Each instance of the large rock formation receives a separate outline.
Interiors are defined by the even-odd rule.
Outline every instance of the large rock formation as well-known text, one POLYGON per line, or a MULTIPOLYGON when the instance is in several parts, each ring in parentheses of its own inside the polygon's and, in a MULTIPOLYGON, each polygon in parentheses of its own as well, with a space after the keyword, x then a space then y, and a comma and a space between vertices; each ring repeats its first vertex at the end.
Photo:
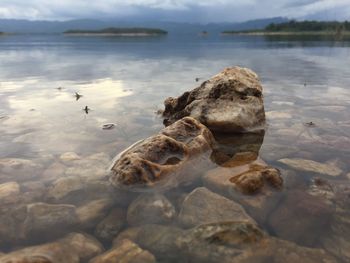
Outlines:
POLYGON ((209 159, 214 141, 212 134, 206 127, 191 117, 186 117, 167 127, 162 130, 157 134, 134 145, 119 155, 112 166, 110 180, 115 187, 126 186, 131 190, 141 191, 156 186, 160 189, 175 187, 180 183, 189 182, 195 179, 200 172, 206 170, 206 165, 210 164, 209 159))
POLYGON ((192 91, 186 92, 177 98, 169 98, 164 101, 165 109, 163 113, 164 122, 167 126, 186 116, 190 116, 198 120, 212 130, 223 132, 242 132, 262 130, 265 122, 265 117, 262 91, 262 87, 256 73, 246 68, 234 67, 232 68, 227 68, 217 75, 206 81, 192 91))

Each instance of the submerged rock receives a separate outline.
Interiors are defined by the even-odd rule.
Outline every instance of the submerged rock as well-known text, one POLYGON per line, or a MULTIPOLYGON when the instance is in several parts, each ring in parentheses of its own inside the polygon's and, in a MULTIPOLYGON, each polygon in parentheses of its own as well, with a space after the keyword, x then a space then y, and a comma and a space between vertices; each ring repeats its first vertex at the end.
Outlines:
POLYGON ((141 249, 138 245, 128 239, 124 239, 119 242, 116 246, 102 254, 92 259, 89 263, 156 263, 155 257, 151 253, 146 250, 141 249))
POLYGON ((298 170, 328 175, 331 176, 337 176, 341 175, 343 171, 333 163, 321 163, 311 160, 294 158, 292 159, 280 159, 279 162, 298 170))
POLYGON ((177 227, 160 225, 150 224, 152 225, 144 225, 137 227, 130 228, 122 232, 118 236, 113 242, 114 245, 118 245, 119 242, 124 239, 129 239, 140 245, 141 247, 150 251, 162 262, 182 262, 180 257, 181 255, 179 250, 175 242, 177 238, 183 234, 183 230, 177 227), (164 259, 163 261, 160 259, 164 259))
POLYGON ((40 175, 40 171, 42 168, 42 166, 30 160, 15 158, 7 158, 3 159, 0 159, 0 182, 4 181, 5 180, 14 180, 18 182, 23 181, 29 180, 36 177, 40 175))
POLYGON ((124 210, 120 208, 115 208, 110 211, 110 212, 96 227, 95 232, 95 236, 100 239, 104 241, 109 241, 113 240, 121 230, 126 223, 126 214, 124 210))
POLYGON ((255 223, 254 219, 251 218, 245 211, 242 206, 238 204, 233 201, 210 191, 206 188, 200 187, 191 192, 185 199, 182 205, 178 220, 183 225, 187 227, 191 227, 202 224, 209 223, 227 221, 234 220, 245 221, 255 223))
POLYGON ((21 263, 74 263, 85 262, 98 254, 103 253, 103 247, 98 241, 93 238, 86 235, 81 234, 77 233, 72 233, 61 239, 54 242, 41 245, 24 248, 17 251, 12 252, 4 256, 0 257, 0 263, 14 263, 12 262, 21 263))
POLYGON ((23 224, 23 230, 25 238, 37 238, 39 237, 45 240, 48 240, 63 236, 65 234, 70 231, 75 227, 78 222, 78 218, 76 212, 76 207, 72 205, 63 205, 65 204, 55 205, 43 203, 35 203, 33 204, 27 205, 26 217, 23 224))
POLYGON ((176 214, 175 208, 168 199, 164 196, 160 194, 142 194, 132 202, 128 208, 127 215, 127 221, 129 225, 133 226, 145 224, 156 224, 167 223, 171 222, 174 218, 176 214))
POLYGON ((165 189, 175 187, 180 183, 190 182, 198 177, 199 172, 203 171, 210 163, 209 158, 214 140, 210 131, 203 125, 191 117, 187 117, 162 130, 157 134, 134 145, 119 155, 113 164, 111 170, 110 180, 114 186, 119 187, 124 186, 131 190, 139 191, 143 191, 153 187, 160 189, 165 189))
POLYGON ((293 243, 268 236, 254 224, 247 222, 232 221, 230 222, 225 222, 202 225, 186 231, 183 235, 177 238, 176 243, 182 253, 184 253, 191 262, 203 262, 242 263, 255 262, 259 263, 270 262, 276 262, 293 263, 297 262, 310 263, 333 263, 338 262, 321 249, 312 249, 298 246, 293 243))
POLYGON ((269 225, 270 227, 278 237, 295 242, 298 244, 308 246, 314 246, 318 242, 320 238, 327 230, 331 221, 332 216, 335 211, 335 209, 321 198, 316 196, 314 196, 299 190, 295 190, 289 192, 282 200, 277 208, 269 215, 269 225))
POLYGON ((19 200, 20 188, 18 184, 19 183, 13 182, 6 182, 8 183, 0 184, 0 205, 9 204, 17 202, 19 200))
POLYGON ((206 81, 192 91, 186 92, 178 98, 169 98, 164 101, 165 109, 163 113, 164 122, 167 126, 186 116, 190 116, 198 120, 212 130, 224 132, 241 132, 257 130, 262 130, 265 123, 265 117, 262 92, 263 90, 258 77, 256 73, 246 68, 235 67, 231 68, 227 68, 217 75, 206 81))

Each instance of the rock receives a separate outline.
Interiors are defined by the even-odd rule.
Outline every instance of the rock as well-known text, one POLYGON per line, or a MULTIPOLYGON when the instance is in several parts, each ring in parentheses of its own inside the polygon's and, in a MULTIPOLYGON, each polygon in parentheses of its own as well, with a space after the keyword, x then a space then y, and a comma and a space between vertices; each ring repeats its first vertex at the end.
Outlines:
POLYGON ((187 231, 181 236, 177 238, 176 243, 179 248, 191 262, 217 262, 228 263, 255 262, 259 263, 270 262, 275 262, 296 263, 294 262, 316 263, 321 262, 325 263, 338 262, 323 250, 319 249, 312 249, 298 246, 290 242, 274 238, 268 236, 254 224, 247 222, 240 222, 234 221, 232 222, 225 222, 202 225, 187 231))
POLYGON ((59 201, 68 195, 72 192, 79 190, 83 188, 83 181, 81 178, 74 176, 69 176, 71 177, 66 177, 60 178, 54 182, 52 187, 50 188, 48 192, 47 197, 56 201, 59 201))
POLYGON ((103 219, 107 214, 109 209, 114 205, 113 200, 109 199, 102 199, 98 200, 92 201, 84 205, 83 205, 77 209, 77 214, 79 221, 80 226, 83 228, 91 228, 97 225, 97 223, 103 219))
POLYGON ((20 190, 18 183, 14 182, 10 182, 6 183, 0 184, 0 205, 15 203, 19 200, 20 190))
POLYGON ((70 163, 70 162, 82 159, 79 155, 74 152, 65 152, 67 153, 63 153, 59 158, 61 162, 62 161, 64 163, 70 163))
POLYGON ((42 168, 41 166, 30 160, 15 158, 7 158, 3 159, 0 159, 0 182, 6 180, 14 180, 14 179, 18 182, 29 180, 36 177, 36 176, 40 175, 40 171, 42 168))
POLYGON ((168 199, 164 196, 160 194, 142 194, 132 202, 128 208, 127 215, 127 221, 130 226, 135 226, 145 224, 157 224, 168 223, 172 221, 176 215, 176 212, 174 207, 168 199))
POLYGON ((279 201, 278 194, 276 191, 281 189, 283 185, 283 180, 281 176, 280 171, 274 168, 270 167, 260 159, 253 161, 236 157, 222 165, 224 166, 209 171, 202 177, 203 183, 206 187, 213 191, 237 202, 247 209, 248 213, 254 217, 259 223, 263 223, 266 219, 266 217, 279 201))
POLYGON ((183 230, 179 228, 170 226, 158 225, 144 225, 142 226, 130 228, 126 230, 119 234, 117 238, 113 242, 113 244, 116 245, 123 239, 129 239, 138 244, 143 248, 148 250, 155 255, 160 262, 180 262, 180 252, 176 246, 175 242, 178 237, 183 234, 183 230))
POLYGON ((55 181, 65 176, 65 172, 67 168, 66 166, 60 163, 57 162, 52 164, 46 169, 45 169, 41 176, 44 183, 48 183, 54 181, 55 181))
POLYGON ((75 206, 71 205, 63 205, 65 204, 55 205, 43 203, 35 203, 26 206, 26 217, 23 224, 23 228, 24 236, 28 238, 39 238, 46 240, 51 240, 55 238, 59 237, 71 231, 78 223, 78 219, 75 206))
POLYGON ((12 262, 21 263, 75 263, 84 262, 90 259, 98 254, 103 252, 102 245, 95 240, 90 237, 85 236, 77 233, 73 233, 64 238, 51 243, 30 247, 24 248, 10 253, 5 255, 0 258, 0 263, 14 263, 12 262), (79 244, 76 242, 79 241, 79 244))
POLYGON ((226 221, 235 220, 245 221, 255 223, 255 221, 248 215, 246 213, 242 206, 224 197, 214 193, 203 187, 199 187, 192 191, 186 198, 183 203, 178 219, 181 224, 187 227, 190 227, 202 224, 209 223, 226 221))
POLYGON ((288 193, 279 204, 279 206, 269 215, 269 225, 272 230, 278 237, 295 242, 300 245, 311 246, 315 245, 319 241, 320 233, 325 233, 325 232, 329 226, 333 213, 335 212, 333 207, 320 198, 298 190, 288 192, 288 193))
POLYGON ((138 245, 127 239, 125 239, 120 241, 118 245, 114 247, 110 250, 92 259, 89 263, 155 263, 156 261, 155 257, 151 253, 146 250, 141 249, 138 245))
POLYGON ((111 171, 110 180, 115 187, 125 187, 130 190, 140 191, 144 191, 150 188, 165 189, 176 187, 180 183, 190 182, 197 178, 199 173, 212 163, 208 159, 214 142, 214 138, 208 129, 193 118, 187 117, 160 131, 160 133, 133 145, 128 149, 120 154, 112 166, 111 171))
POLYGON ((337 176, 341 175, 343 171, 334 164, 330 163, 321 163, 311 160, 294 158, 290 159, 281 159, 277 161, 295 169, 303 171, 310 172, 327 175, 330 176, 337 176))
POLYGON ((100 239, 104 241, 113 241, 111 240, 117 236, 117 235, 121 230, 122 229, 126 222, 126 215, 124 210, 119 208, 114 208, 96 227, 95 232, 95 236, 100 239))
POLYGON ((259 153, 260 157, 267 161, 275 161, 284 158, 286 158, 299 151, 299 149, 298 148, 291 145, 285 145, 268 143, 264 143, 261 148, 260 152, 259 153))
POLYGON ((192 91, 186 92, 178 98, 169 98, 164 101, 165 109, 163 113, 164 122, 167 126, 186 116, 190 116, 196 119, 205 125, 211 130, 226 132, 241 132, 257 130, 262 130, 265 123, 265 117, 263 101, 262 88, 258 77, 254 72, 246 68, 234 67, 232 68, 227 68, 217 75, 206 81, 192 91))

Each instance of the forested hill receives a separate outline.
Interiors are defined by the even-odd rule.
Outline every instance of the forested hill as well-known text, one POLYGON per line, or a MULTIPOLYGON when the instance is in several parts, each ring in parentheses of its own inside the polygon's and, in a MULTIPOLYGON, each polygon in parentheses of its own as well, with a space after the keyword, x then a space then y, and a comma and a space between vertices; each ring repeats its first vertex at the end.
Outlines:
POLYGON ((281 23, 277 23, 279 24, 273 23, 269 24, 265 29, 265 31, 270 32, 300 32, 307 31, 305 32, 326 31, 331 31, 335 32, 340 30, 349 31, 350 31, 350 22, 348 21, 343 22, 331 21, 332 22, 326 21, 300 21, 290 20, 292 21, 281 23))

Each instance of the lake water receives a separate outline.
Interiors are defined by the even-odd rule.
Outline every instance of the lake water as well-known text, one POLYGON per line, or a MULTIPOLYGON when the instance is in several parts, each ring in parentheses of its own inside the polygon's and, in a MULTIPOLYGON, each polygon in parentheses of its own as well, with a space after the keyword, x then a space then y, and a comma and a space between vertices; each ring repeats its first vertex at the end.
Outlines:
MULTIPOLYGON (((131 38, 107 37, 68 37, 56 35, 19 35, 0 37, 0 198, 0 251, 8 253, 19 248, 50 242, 74 231, 95 235, 107 250, 111 247, 111 237, 104 239, 97 234, 96 226, 116 207, 125 213, 128 205, 138 194, 128 193, 114 204, 104 203, 96 210, 91 201, 110 199, 105 172, 115 155, 135 142, 156 133, 163 127, 161 118, 155 113, 162 108, 164 99, 170 96, 179 96, 227 67, 236 65, 251 68, 260 76, 263 85, 267 127, 264 135, 238 137, 232 134, 229 147, 242 152, 254 149, 267 164, 280 169, 284 180, 284 189, 272 193, 266 207, 254 210, 242 204, 267 235, 294 243, 301 247, 289 250, 301 257, 309 257, 305 247, 323 250, 340 262, 349 262, 350 228, 350 42, 268 39, 261 36, 178 36, 131 38), (66 218, 57 219, 50 211, 37 215, 30 205, 39 202, 58 205, 71 204, 76 206, 81 219, 82 209, 98 211, 83 222, 68 224, 66 218), (114 129, 104 130, 102 125, 114 122, 114 129), (75 92, 83 96, 77 100, 75 92), (307 160, 306 164, 299 160, 307 160)), ((188 262, 201 262, 200 257, 169 245, 167 253, 160 252, 161 242, 150 245, 145 241, 134 240, 141 247, 151 251, 160 263, 174 260, 174 256, 163 255, 173 252, 188 262)), ((179 213, 184 196, 203 184, 199 182, 164 193, 179 213)), ((123 222, 114 237, 131 226, 119 217, 114 220, 123 222)), ((165 225, 183 229, 176 217, 165 225)), ((262 192, 254 197, 241 195, 241 199, 265 196, 262 192)), ((251 262, 266 262, 252 258, 251 262)), ((273 262, 292 262, 279 260, 273 262)))

